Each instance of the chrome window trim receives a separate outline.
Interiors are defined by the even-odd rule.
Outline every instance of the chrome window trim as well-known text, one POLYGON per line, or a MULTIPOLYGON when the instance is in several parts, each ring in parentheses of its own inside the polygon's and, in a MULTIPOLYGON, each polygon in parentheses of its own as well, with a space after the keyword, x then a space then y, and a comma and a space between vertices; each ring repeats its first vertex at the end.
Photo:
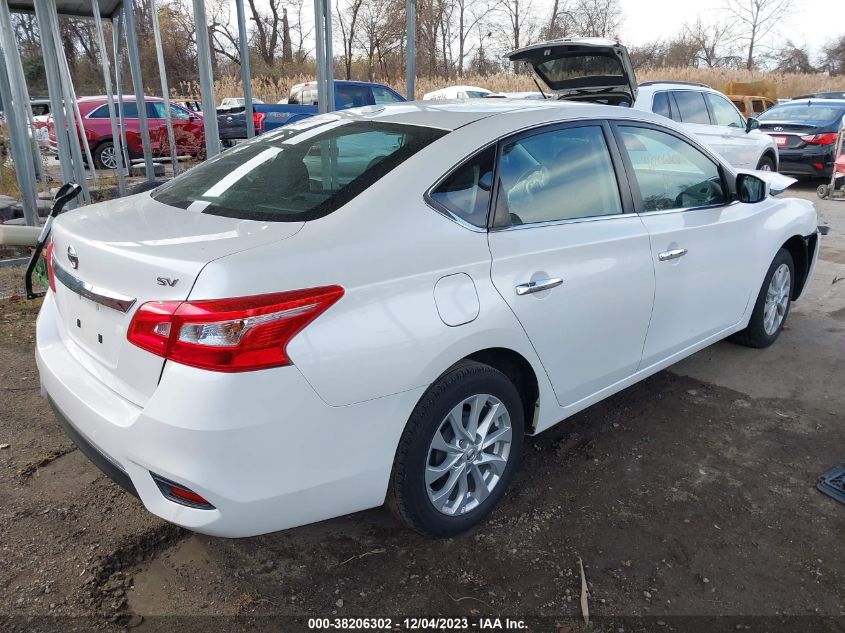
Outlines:
POLYGON ((443 208, 433 200, 428 197, 428 195, 424 195, 424 200, 427 206, 442 216, 464 228, 477 233, 487 233, 487 227, 479 227, 470 223, 446 208, 443 208))
POLYGON ((119 311, 125 313, 135 304, 136 299, 105 289, 98 287, 83 281, 70 273, 57 263, 54 256, 52 265, 55 277, 71 291, 94 302, 119 311))
POLYGON ((597 221, 636 217, 637 213, 631 213, 619 212, 619 213, 554 220, 513 225, 513 224, 502 227, 491 227, 490 232, 498 232, 531 228, 541 228, 551 226, 574 224, 597 221))
POLYGON ((635 212, 639 215, 660 215, 676 213, 681 213, 691 211, 712 209, 721 208, 727 208, 739 204, 739 200, 733 200, 728 202, 692 207, 684 207, 668 209, 644 211, 635 212))

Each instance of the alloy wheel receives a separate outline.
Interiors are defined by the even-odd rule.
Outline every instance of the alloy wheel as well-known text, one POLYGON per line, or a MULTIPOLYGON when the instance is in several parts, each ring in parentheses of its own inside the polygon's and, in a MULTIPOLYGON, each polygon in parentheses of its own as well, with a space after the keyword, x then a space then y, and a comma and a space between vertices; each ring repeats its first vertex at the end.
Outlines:
POLYGON ((104 147, 100 155, 100 160, 106 169, 117 169, 117 163, 115 149, 115 145, 104 147))
POLYGON ((508 463, 512 442, 511 419, 506 407, 498 398, 488 394, 478 394, 465 399, 453 408, 437 428, 430 444, 426 465, 425 480, 429 500, 440 513, 453 516, 467 513, 477 508, 491 493, 499 483, 508 463))
POLYGON ((789 266, 783 262, 777 268, 772 276, 766 295, 763 314, 763 324, 766 334, 770 336, 776 332, 784 320, 789 303, 789 298, 791 287, 791 278, 789 266))

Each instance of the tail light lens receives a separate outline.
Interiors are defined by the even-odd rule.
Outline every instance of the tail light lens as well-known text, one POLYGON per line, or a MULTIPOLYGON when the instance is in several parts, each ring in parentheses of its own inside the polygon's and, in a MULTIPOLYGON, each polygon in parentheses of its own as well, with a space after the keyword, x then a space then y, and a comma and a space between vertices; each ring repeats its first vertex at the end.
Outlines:
POLYGON ((263 132, 264 122, 266 118, 266 113, 254 112, 253 115, 254 128, 257 133, 263 132))
POLYGON ((343 296, 344 290, 338 285, 279 293, 218 300, 178 302, 159 301, 144 303, 136 312, 129 327, 127 337, 130 342, 146 350, 175 362, 212 371, 231 372, 249 371, 292 364, 285 350, 291 339, 343 296))
POLYGON ((837 142, 838 134, 834 132, 832 133, 827 133, 803 136, 800 137, 804 143, 818 145, 831 145, 837 142))
POLYGON ((56 291, 56 284, 53 266, 53 256, 54 244, 51 240, 46 246, 44 251, 44 255, 46 262, 46 267, 50 289, 55 293, 56 291))

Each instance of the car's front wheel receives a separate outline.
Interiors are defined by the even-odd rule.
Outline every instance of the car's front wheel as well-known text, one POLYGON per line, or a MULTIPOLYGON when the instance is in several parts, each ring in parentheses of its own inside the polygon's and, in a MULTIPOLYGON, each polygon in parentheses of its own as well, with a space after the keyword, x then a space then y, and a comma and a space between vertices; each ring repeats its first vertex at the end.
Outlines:
POLYGON ((401 438, 395 459, 388 497, 388 505, 403 522, 416 531, 433 537, 449 537, 470 529, 487 517, 505 493, 519 462, 524 431, 523 403, 515 386, 503 373, 489 366, 474 362, 466 362, 444 374, 428 389, 416 407, 401 438))
POLYGON ((779 336, 783 328, 789 311, 795 280, 795 269, 792 255, 785 249, 780 249, 771 264, 758 295, 748 326, 734 336, 734 340, 749 347, 762 348, 770 346, 779 336))

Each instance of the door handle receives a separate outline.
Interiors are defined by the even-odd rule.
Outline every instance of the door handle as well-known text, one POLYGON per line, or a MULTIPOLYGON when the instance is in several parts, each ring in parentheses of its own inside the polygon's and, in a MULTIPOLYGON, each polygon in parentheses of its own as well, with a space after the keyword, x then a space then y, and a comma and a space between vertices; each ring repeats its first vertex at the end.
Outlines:
POLYGON ((658 260, 662 262, 677 259, 687 254, 687 249, 682 248, 680 249, 675 249, 662 252, 658 254, 658 260))
POLYGON ((549 278, 547 279, 541 279, 522 284, 516 286, 516 292, 518 296, 521 296, 551 289, 561 285, 564 281, 559 278, 549 278))

